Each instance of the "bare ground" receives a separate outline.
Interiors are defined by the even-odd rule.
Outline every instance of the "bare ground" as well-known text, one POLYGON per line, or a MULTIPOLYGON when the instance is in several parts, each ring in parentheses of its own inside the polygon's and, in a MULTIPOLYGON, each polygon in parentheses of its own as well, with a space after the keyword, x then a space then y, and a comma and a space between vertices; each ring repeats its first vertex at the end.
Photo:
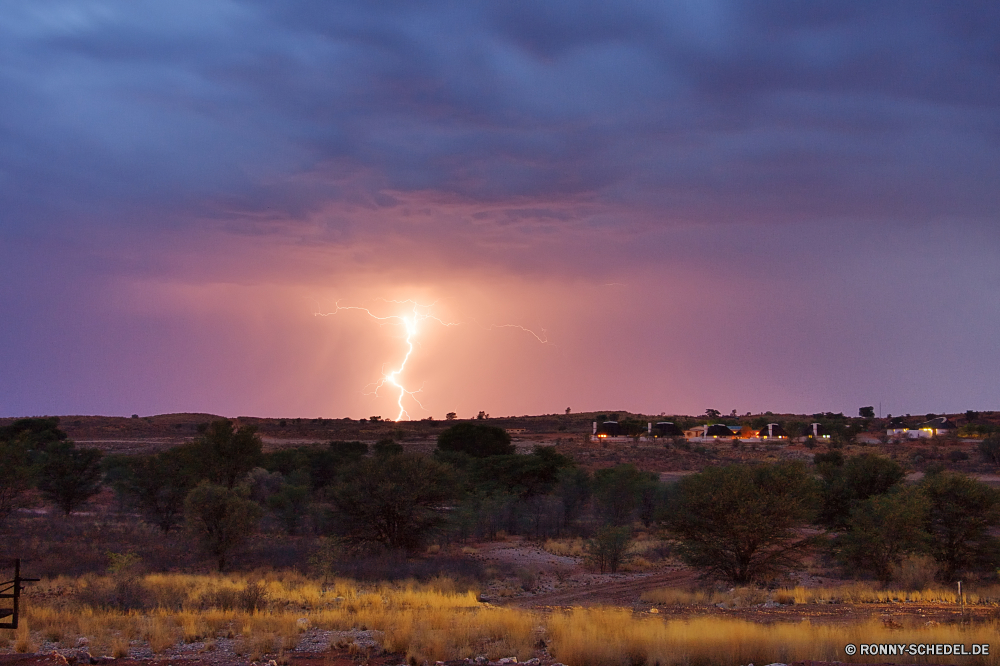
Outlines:
MULTIPOLYGON (((541 549, 537 544, 512 539, 506 542, 482 544, 476 557, 486 562, 504 563, 517 567, 533 567, 538 579, 529 591, 515 585, 495 586, 484 591, 483 600, 496 605, 543 611, 551 611, 579 607, 619 607, 645 614, 656 613, 667 617, 718 616, 736 618, 758 622, 819 622, 841 624, 879 620, 888 626, 980 622, 996 620, 1000 611, 993 607, 968 605, 964 610, 956 604, 916 602, 850 604, 846 603, 770 604, 735 608, 722 605, 651 604, 640 599, 645 592, 664 587, 691 590, 701 584, 694 569, 674 563, 664 563, 647 571, 606 574, 595 573, 586 569, 581 558, 555 556, 541 549)), ((834 587, 851 581, 802 573, 792 583, 808 587, 834 587)))

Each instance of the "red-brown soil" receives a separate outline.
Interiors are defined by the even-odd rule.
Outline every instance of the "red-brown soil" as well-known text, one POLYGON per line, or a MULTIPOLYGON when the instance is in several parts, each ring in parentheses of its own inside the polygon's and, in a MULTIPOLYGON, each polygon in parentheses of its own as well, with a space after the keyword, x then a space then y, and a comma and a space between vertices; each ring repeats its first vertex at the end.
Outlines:
MULTIPOLYGON (((287 666, 358 666, 362 664, 370 666, 395 666, 405 662, 404 656, 399 654, 385 654, 377 656, 366 656, 354 655, 345 651, 332 651, 323 653, 312 653, 291 655, 287 666)), ((125 658, 118 659, 102 658, 93 660, 98 664, 121 666, 231 666, 257 664, 266 665, 269 661, 251 662, 245 659, 233 659, 221 662, 217 659, 197 657, 174 657, 170 658, 137 659, 125 658)), ((67 660, 56 653, 0 654, 0 666, 67 666, 67 660)))

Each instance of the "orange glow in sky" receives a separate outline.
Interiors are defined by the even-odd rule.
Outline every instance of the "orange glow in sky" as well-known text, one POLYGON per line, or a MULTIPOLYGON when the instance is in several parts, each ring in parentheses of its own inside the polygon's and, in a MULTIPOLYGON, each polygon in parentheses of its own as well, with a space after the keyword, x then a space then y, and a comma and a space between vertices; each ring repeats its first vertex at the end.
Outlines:
POLYGON ((408 315, 389 315, 381 316, 374 313, 368 308, 357 306, 341 306, 338 301, 335 311, 327 313, 315 312, 315 316, 332 316, 343 310, 354 310, 363 312, 379 322, 400 325, 404 328, 406 335, 405 339, 406 353, 397 368, 385 373, 379 381, 369 385, 375 387, 370 391, 365 390, 367 394, 378 395, 378 391, 387 383, 398 389, 397 405, 399 410, 395 421, 411 420, 411 416, 404 405, 404 398, 410 397, 421 409, 425 409, 415 394, 422 392, 422 388, 409 389, 402 383, 402 376, 414 351, 414 339, 419 333, 419 323, 431 320, 445 327, 458 326, 458 322, 447 322, 427 312, 420 311, 433 307, 434 303, 424 305, 409 299, 402 301, 379 299, 387 303, 412 305, 412 312, 408 315))

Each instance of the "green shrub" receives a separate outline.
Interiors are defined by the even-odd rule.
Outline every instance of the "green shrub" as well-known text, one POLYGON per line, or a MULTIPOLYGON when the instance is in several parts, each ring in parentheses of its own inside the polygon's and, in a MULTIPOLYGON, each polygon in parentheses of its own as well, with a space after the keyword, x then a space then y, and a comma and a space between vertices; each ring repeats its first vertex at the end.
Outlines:
POLYGON ((437 450, 448 452, 461 452, 477 458, 500 455, 510 455, 517 453, 510 436, 503 428, 493 426, 468 423, 461 423, 445 430, 438 436, 437 450))
POLYGON ((587 561, 602 573, 616 573, 620 567, 629 561, 632 557, 629 551, 633 543, 632 532, 631 528, 627 526, 616 527, 612 526, 605 526, 600 529, 593 538, 587 541, 585 545, 587 561))

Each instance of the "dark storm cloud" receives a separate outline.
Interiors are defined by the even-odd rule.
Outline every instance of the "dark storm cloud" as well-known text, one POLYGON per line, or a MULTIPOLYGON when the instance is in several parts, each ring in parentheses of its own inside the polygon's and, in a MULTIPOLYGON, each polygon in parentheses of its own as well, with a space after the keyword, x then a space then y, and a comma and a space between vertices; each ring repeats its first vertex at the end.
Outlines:
MULTIPOLYGON (((995 408, 994 379, 981 359, 996 358, 1000 182, 1000 8, 987 3, 833 2, 489 1, 5 0, 0 7, 0 306, 9 325, 0 334, 0 412, 182 410, 240 413, 329 409, 330 391, 362 410, 356 390, 372 378, 348 363, 366 349, 381 363, 377 342, 313 325, 317 300, 427 297, 482 308, 481 321, 529 321, 550 330, 566 367, 510 363, 512 381, 482 381, 496 401, 520 412, 634 401, 642 409, 702 409, 749 399, 834 412, 881 398, 940 412, 942 394, 962 408, 995 408)), ((467 362, 455 362, 454 388, 435 393, 441 408, 465 390, 467 362)))
POLYGON ((392 208, 391 192, 423 192, 468 202, 600 200, 634 223, 689 221, 831 220, 846 217, 893 220, 992 217, 999 201, 1000 10, 987 3, 633 3, 305 2, 22 2, 0 9, 0 193, 5 203, 0 222, 9 234, 40 224, 204 224, 206 219, 247 220, 249 231, 260 217, 299 218, 342 201, 392 208))

